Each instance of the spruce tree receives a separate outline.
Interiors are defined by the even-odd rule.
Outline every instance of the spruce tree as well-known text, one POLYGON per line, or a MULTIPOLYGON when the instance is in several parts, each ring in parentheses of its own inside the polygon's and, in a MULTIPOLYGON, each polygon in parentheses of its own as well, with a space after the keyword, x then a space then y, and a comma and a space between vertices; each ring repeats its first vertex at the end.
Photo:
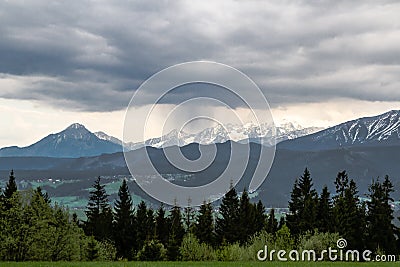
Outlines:
POLYGON ((337 194, 334 199, 334 206, 333 210, 335 226, 334 230, 347 240, 348 248, 355 249, 364 249, 366 229, 365 214, 365 205, 361 205, 359 200, 357 186, 353 179, 348 182, 343 183, 343 181, 348 181, 346 171, 339 173, 336 180, 340 182, 341 186, 337 187, 337 194))
POLYGON ((51 202, 51 200, 47 192, 45 193, 43 193, 42 189, 40 186, 36 188, 37 192, 42 196, 46 203, 47 202, 49 205, 51 202))
POLYGON ((155 229, 155 236, 157 240, 161 242, 164 246, 165 247, 167 246, 169 239, 169 228, 170 230, 169 221, 165 215, 166 213, 163 205, 162 203, 156 213, 155 222, 156 222, 155 229))
POLYGON ((197 223, 195 224, 195 228, 194 232, 199 241, 210 245, 214 245, 215 241, 215 237, 214 224, 212 207, 211 203, 207 203, 204 201, 202 205, 200 207, 199 214, 197 218, 197 223))
POLYGON ((9 178, 9 180, 6 185, 6 187, 4 191, 4 197, 7 199, 11 199, 12 195, 18 190, 14 175, 14 171, 12 170, 11 170, 9 178))
POLYGON ((392 224, 393 216, 393 211, 390 205, 393 200, 390 195, 394 191, 393 186, 387 175, 383 183, 382 184, 379 180, 373 181, 369 188, 369 193, 368 195, 370 199, 367 204, 368 206, 368 213, 367 217, 368 225, 368 246, 370 250, 375 251, 379 248, 381 250, 386 253, 396 253, 396 240, 394 235, 396 231, 396 227, 392 224))
POLYGON ((116 200, 114 208, 115 209, 114 216, 115 219, 113 224, 114 234, 114 238, 115 246, 117 250, 117 257, 120 258, 131 259, 132 253, 131 254, 136 233, 134 230, 134 216, 133 205, 131 197, 127 183, 125 179, 124 179, 119 189, 118 196, 119 198, 116 200))
POLYGON ((264 229, 266 224, 267 216, 265 212, 265 207, 261 201, 260 199, 255 206, 255 232, 259 232, 264 229))
POLYGON ((305 233, 307 231, 313 231, 316 225, 316 212, 317 208, 318 196, 313 186, 312 179, 310 173, 307 168, 306 168, 303 174, 300 179, 295 181, 293 189, 291 193, 291 199, 289 203, 289 213, 287 216, 287 223, 290 230, 297 238, 299 234, 305 233))
POLYGON ((317 225, 316 225, 319 231, 320 232, 324 233, 328 232, 332 232, 333 228, 332 219, 332 202, 330 197, 330 193, 326 184, 323 188, 323 189, 318 202, 317 219, 316 218, 317 225))
POLYGON ((136 240, 136 244, 134 244, 134 249, 136 252, 141 250, 144 245, 149 233, 148 224, 147 211, 147 207, 145 201, 141 201, 137 208, 136 216, 135 217, 137 233, 136 240))
POLYGON ((185 232, 182 220, 182 217, 180 207, 179 207, 175 205, 172 209, 169 217, 170 225, 170 230, 169 243, 167 247, 167 251, 168 259, 173 261, 177 260, 180 254, 179 253, 179 248, 183 239, 185 232))
POLYGON ((294 183, 293 188, 291 192, 291 198, 288 205, 289 207, 289 213, 286 217, 286 222, 288 227, 291 231, 292 234, 295 235, 299 234, 300 230, 298 227, 299 227, 301 217, 302 207, 303 209, 302 202, 302 197, 298 179, 296 179, 294 183))
POLYGON ((219 209, 219 215, 216 220, 216 227, 217 241, 221 244, 224 242, 233 243, 239 240, 239 200, 235 188, 231 186, 231 188, 225 195, 222 199, 222 202, 219 209))
POLYGON ((150 240, 154 239, 155 233, 155 216, 154 211, 150 206, 147 210, 147 224, 146 222, 147 228, 147 233, 146 240, 150 240))
POLYGON ((189 197, 188 202, 188 206, 184 208, 184 221, 186 232, 192 232, 193 230, 195 215, 193 207, 191 205, 192 201, 189 197))
POLYGON ((111 208, 108 199, 108 195, 105 190, 105 186, 100 184, 101 178, 99 176, 93 185, 93 189, 90 193, 89 200, 86 211, 87 220, 85 224, 85 231, 87 235, 96 237, 94 238, 99 241, 110 239, 112 238, 112 226, 113 216, 111 208))
POLYGON ((349 186, 349 181, 348 176, 345 170, 343 171, 338 173, 334 183, 336 187, 336 194, 341 197, 344 197, 345 191, 349 186))
POLYGON ((256 232, 255 223, 255 207, 250 202, 250 200, 246 189, 245 188, 240 199, 239 208, 239 233, 238 231, 239 236, 238 238, 241 244, 243 244, 248 241, 249 238, 256 232))
POLYGON ((278 230, 278 222, 275 216, 275 209, 272 208, 269 213, 267 222, 266 227, 266 231, 274 236, 278 230))

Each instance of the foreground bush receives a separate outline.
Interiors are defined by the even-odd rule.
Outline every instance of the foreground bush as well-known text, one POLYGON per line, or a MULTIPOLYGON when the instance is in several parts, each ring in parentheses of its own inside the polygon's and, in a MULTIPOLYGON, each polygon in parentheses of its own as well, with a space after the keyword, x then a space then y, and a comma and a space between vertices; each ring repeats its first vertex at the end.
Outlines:
POLYGON ((146 242, 143 247, 138 253, 136 258, 140 261, 161 261, 166 260, 167 256, 166 255, 166 250, 162 244, 156 240, 152 240, 146 242))
POLYGON ((189 233, 189 234, 185 236, 180 247, 180 249, 181 259, 185 261, 213 261, 217 259, 217 258, 216 254, 214 250, 211 246, 204 243, 200 243, 199 241, 193 234, 189 233))

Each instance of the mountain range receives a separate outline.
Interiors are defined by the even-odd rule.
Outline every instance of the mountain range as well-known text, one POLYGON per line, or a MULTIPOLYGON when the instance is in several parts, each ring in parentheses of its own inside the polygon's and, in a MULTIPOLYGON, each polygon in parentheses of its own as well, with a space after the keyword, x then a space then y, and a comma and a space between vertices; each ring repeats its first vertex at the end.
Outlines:
POLYGON ((187 133, 183 131, 174 130, 163 136, 149 139, 143 142, 132 143, 134 142, 125 143, 118 139, 108 135, 103 132, 96 132, 94 133, 98 138, 112 142, 121 145, 123 144, 127 150, 134 150, 143 147, 149 146, 157 148, 163 148, 171 146, 184 146, 192 143, 196 143, 204 145, 220 143, 223 143, 227 141, 233 141, 241 143, 255 142, 270 145, 278 143, 282 141, 296 138, 322 130, 324 128, 318 127, 305 127, 289 122, 285 123, 275 127, 276 133, 274 138, 272 134, 272 127, 267 124, 258 125, 250 123, 243 125, 228 124, 223 126, 219 125, 207 128, 197 133, 187 133))
MULTIPOLYGON (((396 191, 392 197, 399 199, 400 180, 398 176, 400 169, 398 162, 400 155, 400 111, 394 110, 377 116, 356 119, 307 135, 296 138, 289 136, 277 145, 275 159, 265 181, 254 195, 256 199, 260 199, 269 206, 278 207, 286 207, 294 180, 301 175, 305 167, 309 167, 316 188, 320 190, 324 185, 328 185, 330 191, 334 193, 333 181, 338 171, 347 170, 350 178, 355 179, 361 196, 368 192, 368 186, 372 179, 389 175, 392 179, 396 191)), ((58 179, 70 179, 78 182, 66 183, 59 187, 44 186, 44 189, 56 195, 85 197, 92 182, 91 178, 100 175, 109 177, 110 181, 120 176, 129 177, 130 174, 121 151, 122 142, 107 135, 98 133, 93 134, 81 125, 74 124, 61 133, 50 135, 34 145, 22 150, 26 153, 36 152, 40 149, 50 154, 61 148, 68 157, 59 157, 17 156, 0 157, 0 177, 7 177, 9 170, 14 167, 20 179, 36 181, 38 177, 58 177, 58 179), (106 144, 111 154, 85 156, 78 158, 69 155, 79 156, 87 148, 94 153, 99 153, 97 143, 100 139, 99 144, 106 144), (80 139, 85 140, 81 148, 76 145, 71 150, 66 144, 80 139), (62 145, 64 139, 67 143, 62 145)), ((239 142, 229 141, 217 144, 217 155, 212 165, 203 171, 196 173, 189 173, 178 169, 167 160, 164 149, 174 149, 166 143, 160 143, 160 139, 146 142, 160 148, 147 146, 129 152, 139 166, 143 166, 144 155, 148 154, 157 170, 176 183, 189 186, 201 186, 218 176, 227 164, 232 146, 246 147, 240 142, 244 139, 238 138, 239 142)), ((260 144, 251 142, 250 158, 244 158, 245 153, 240 153, 236 160, 240 163, 248 159, 248 165, 237 187, 239 191, 248 186, 259 160, 260 144)), ((199 155, 200 147, 208 145, 192 143, 181 147, 182 153, 190 158, 195 158, 199 155)), ((130 187, 136 195, 146 198, 146 194, 130 179, 130 187)), ((140 175, 146 175, 146 168, 139 167, 140 175)), ((210 135, 208 140, 214 140, 218 134, 210 135)), ((3 154, 9 148, 0 150, 3 154)))
POLYGON ((133 143, 125 143, 119 139, 102 132, 91 133, 85 126, 75 123, 59 133, 51 134, 36 143, 26 147, 8 147, 0 149, 0 157, 45 157, 74 158, 95 156, 123 151, 122 146, 127 150, 133 150, 148 146, 158 148, 163 148, 176 145, 183 146, 193 143, 205 144, 222 143, 230 140, 243 143, 250 142, 260 142, 261 137, 265 143, 270 144, 290 139, 309 134, 321 129, 316 127, 303 128, 303 127, 289 123, 276 127, 276 139, 272 138, 270 127, 267 125, 260 126, 266 128, 265 132, 260 131, 260 127, 253 124, 248 124, 243 127, 241 126, 229 124, 225 128, 220 125, 212 128, 208 128, 195 134, 190 134, 180 131, 174 130, 167 134, 161 137, 149 139, 143 142, 133 143))

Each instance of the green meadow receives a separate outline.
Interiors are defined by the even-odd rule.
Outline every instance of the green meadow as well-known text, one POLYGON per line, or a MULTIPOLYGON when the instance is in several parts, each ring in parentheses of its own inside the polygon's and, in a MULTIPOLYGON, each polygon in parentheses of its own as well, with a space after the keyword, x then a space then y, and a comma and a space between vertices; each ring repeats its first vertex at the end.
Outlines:
POLYGON ((349 267, 353 266, 368 267, 382 267, 400 266, 395 262, 388 262, 384 263, 380 262, 358 263, 352 262, 17 262, 1 262, 0 267, 6 266, 27 267, 93 267, 153 267, 151 266, 160 267, 184 267, 188 266, 199 267, 207 266, 224 267, 232 266, 239 267, 267 266, 276 267, 320 267, 318 266, 327 267, 349 267))

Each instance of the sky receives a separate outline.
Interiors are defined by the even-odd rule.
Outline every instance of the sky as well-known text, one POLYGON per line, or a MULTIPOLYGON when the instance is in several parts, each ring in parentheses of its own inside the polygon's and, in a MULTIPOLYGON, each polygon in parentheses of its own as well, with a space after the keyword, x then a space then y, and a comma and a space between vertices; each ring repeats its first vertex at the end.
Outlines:
MULTIPOLYGON (((290 121, 305 126, 327 127, 355 118, 380 114, 392 109, 400 109, 400 3, 396 1, 197 1, 115 1, 108 0, 52 1, 0 1, 0 147, 14 145, 23 146, 28 145, 51 133, 58 132, 75 122, 83 123, 91 132, 100 130, 117 137, 122 137, 125 112, 131 98, 142 83, 154 74, 170 66, 184 62, 203 60, 223 63, 233 67, 249 76, 258 86, 268 100, 275 123, 290 121)), ((195 97, 200 89, 188 86, 187 90, 177 91, 167 102, 158 104, 161 116, 191 96, 195 97)), ((206 105, 199 107, 189 107, 182 112, 201 112, 205 108, 221 115, 228 111, 223 106, 206 105)), ((141 101, 135 107, 142 121, 149 103, 141 101)), ((236 112, 247 113, 246 107, 234 106, 236 112)), ((149 135, 158 135, 159 129, 148 129, 149 135)))

